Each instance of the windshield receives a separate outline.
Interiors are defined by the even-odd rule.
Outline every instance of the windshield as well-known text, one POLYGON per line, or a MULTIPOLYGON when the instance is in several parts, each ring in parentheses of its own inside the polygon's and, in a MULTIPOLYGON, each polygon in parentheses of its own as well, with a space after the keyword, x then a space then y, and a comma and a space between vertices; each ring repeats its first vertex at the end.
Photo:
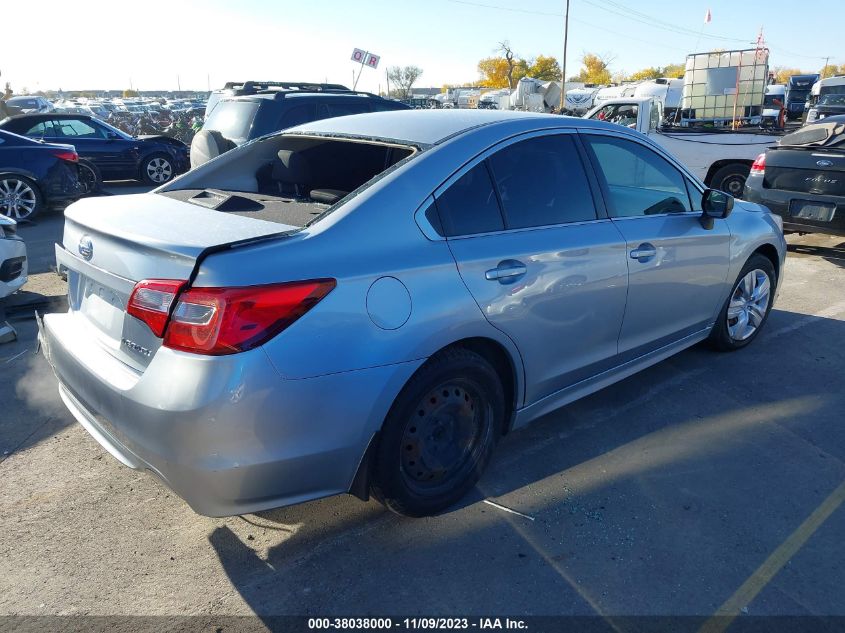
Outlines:
POLYGON ((219 131, 224 137, 237 143, 241 143, 248 140, 251 127, 260 104, 255 101, 239 101, 231 100, 220 102, 211 112, 204 126, 207 129, 219 131))
POLYGON ((845 105, 845 94, 827 94, 820 97, 818 104, 821 105, 836 105, 838 106, 845 105))

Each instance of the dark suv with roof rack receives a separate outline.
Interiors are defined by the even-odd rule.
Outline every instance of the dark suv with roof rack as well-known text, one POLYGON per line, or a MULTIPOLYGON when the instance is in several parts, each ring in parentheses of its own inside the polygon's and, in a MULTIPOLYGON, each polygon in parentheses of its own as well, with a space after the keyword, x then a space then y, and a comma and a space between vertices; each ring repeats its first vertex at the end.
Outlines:
POLYGON ((230 91, 234 96, 220 96, 214 104, 209 98, 209 112, 202 130, 194 138, 191 145, 191 166, 196 167, 246 142, 264 135, 316 120, 372 112, 409 109, 408 105, 369 93, 353 91, 339 84, 320 84, 281 82, 245 82, 241 84, 227 84, 221 92, 230 91))

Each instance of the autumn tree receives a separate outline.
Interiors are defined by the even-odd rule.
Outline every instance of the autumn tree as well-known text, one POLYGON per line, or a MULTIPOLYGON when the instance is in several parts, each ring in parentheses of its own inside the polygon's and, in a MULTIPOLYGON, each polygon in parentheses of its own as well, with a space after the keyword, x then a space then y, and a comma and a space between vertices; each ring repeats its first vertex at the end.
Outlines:
POLYGON ((394 92, 399 99, 409 99, 412 87, 419 77, 423 74, 423 70, 416 66, 410 65, 405 67, 395 66, 389 68, 387 73, 389 81, 393 83, 396 88, 394 92))
POLYGON ((686 69, 686 63, 679 63, 677 64, 669 64, 663 67, 662 71, 664 76, 670 78, 681 78, 684 76, 686 69))
POLYGON ((833 76, 845 74, 845 63, 837 66, 837 64, 829 64, 824 67, 819 71, 822 78, 832 77, 833 76))
POLYGON ((535 78, 544 81, 559 81, 561 77, 561 69, 557 59, 550 56, 539 55, 536 59, 530 61, 527 70, 527 76, 535 78))
POLYGON ((521 78, 530 74, 530 68, 528 62, 522 59, 515 59, 509 64, 505 57, 490 57, 481 60, 478 64, 478 69, 480 77, 480 83, 485 86, 493 88, 509 88, 516 84, 521 78))
POLYGON ((581 59, 582 67, 580 73, 570 80, 587 83, 602 84, 606 84, 611 82, 612 75, 609 66, 614 60, 614 58, 606 54, 584 53, 581 59))
POLYGON ((137 97, 139 96, 139 92, 136 90, 130 89, 127 89, 123 90, 122 95, 124 98, 137 97))
POLYGON ((664 76, 660 67, 650 67, 638 71, 632 74, 627 78, 631 81, 638 81, 656 79, 664 76))

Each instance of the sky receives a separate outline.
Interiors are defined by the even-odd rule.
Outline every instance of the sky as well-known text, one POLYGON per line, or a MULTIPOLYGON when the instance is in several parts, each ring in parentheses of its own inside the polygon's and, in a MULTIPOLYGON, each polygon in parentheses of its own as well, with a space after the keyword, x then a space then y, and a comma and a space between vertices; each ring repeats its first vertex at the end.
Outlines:
MULTIPOLYGON (((0 13, 0 83, 9 81, 15 91, 100 89, 195 90, 220 87, 227 81, 259 80, 326 81, 351 85, 357 66, 350 59, 354 47, 382 56, 378 70, 363 68, 357 89, 376 92, 385 85, 385 67, 412 64, 424 69, 418 87, 468 83, 478 79, 477 61, 494 54, 499 41, 508 40, 519 57, 530 58, 542 54, 562 58, 565 0, 360 0, 351 3, 338 0, 183 0, 139 5, 135 12, 132 0, 40 0, 35 4, 8 1, 0 13), (55 19, 32 20, 35 7, 39 13, 55 19)), ((803 11, 791 0, 571 0, 567 76, 577 74, 583 52, 598 52, 614 59, 610 70, 630 72, 646 67, 682 62, 688 52, 751 47, 761 27, 771 51, 770 65, 819 70, 829 55, 832 63, 845 63, 845 49, 840 20, 819 20, 816 12, 803 11), (705 26, 704 17, 709 8, 713 20, 705 26)), ((845 8, 845 0, 827 1, 845 8)))

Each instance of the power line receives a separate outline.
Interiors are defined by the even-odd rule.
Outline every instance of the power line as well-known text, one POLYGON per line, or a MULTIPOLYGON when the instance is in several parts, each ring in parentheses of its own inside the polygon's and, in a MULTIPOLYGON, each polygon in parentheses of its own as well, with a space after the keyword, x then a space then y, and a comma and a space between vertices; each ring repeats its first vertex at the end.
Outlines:
MULTIPOLYGON (((571 21, 600 30, 602 32, 663 49, 670 49, 687 53, 687 49, 683 49, 675 46, 670 46, 651 40, 647 40, 609 29, 603 25, 599 25, 577 18, 569 16, 571 21)), ((563 13, 556 13, 537 11, 526 9, 518 9, 510 7, 506 7, 467 0, 446 0, 451 3, 524 14, 558 17, 562 19, 565 17, 563 13)))

